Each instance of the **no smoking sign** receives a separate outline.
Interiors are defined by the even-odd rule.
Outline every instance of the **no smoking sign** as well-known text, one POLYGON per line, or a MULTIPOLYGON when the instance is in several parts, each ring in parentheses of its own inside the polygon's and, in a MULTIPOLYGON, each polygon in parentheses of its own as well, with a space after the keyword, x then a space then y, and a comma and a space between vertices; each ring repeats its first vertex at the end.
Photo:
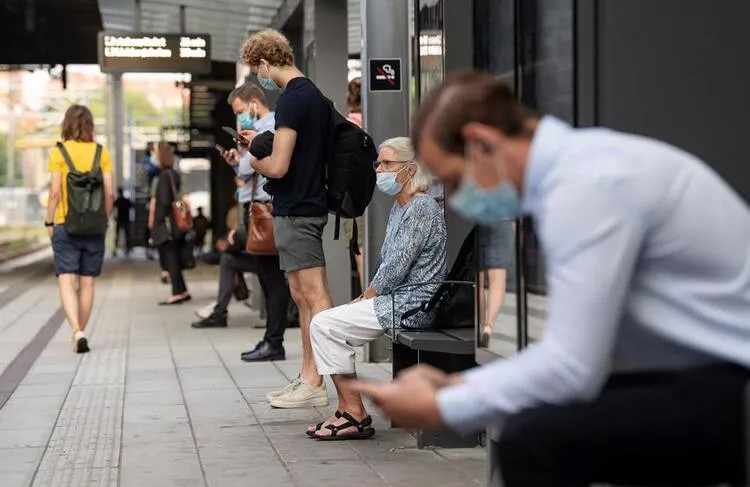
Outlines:
POLYGON ((371 59, 369 62, 369 91, 401 91, 401 59, 371 59))

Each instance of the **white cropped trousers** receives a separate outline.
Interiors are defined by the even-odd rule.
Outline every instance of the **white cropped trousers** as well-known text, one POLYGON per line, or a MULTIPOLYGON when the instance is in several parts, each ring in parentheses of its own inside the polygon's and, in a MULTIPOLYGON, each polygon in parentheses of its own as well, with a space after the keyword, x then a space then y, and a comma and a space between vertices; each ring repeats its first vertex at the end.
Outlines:
POLYGON ((378 321, 374 309, 374 300, 373 298, 339 306, 320 312, 312 318, 310 329, 311 341, 318 373, 322 375, 343 374, 355 374, 355 351, 354 347, 361 346, 374 340, 385 333, 378 321))

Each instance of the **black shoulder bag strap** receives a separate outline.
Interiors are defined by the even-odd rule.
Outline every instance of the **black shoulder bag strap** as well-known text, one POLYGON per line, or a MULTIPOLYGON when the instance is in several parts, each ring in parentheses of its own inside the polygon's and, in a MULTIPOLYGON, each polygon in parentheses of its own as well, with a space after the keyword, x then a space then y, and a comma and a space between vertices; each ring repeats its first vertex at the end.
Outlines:
POLYGON ((99 167, 101 158, 102 148, 101 144, 96 143, 96 149, 91 171, 95 172, 98 167, 99 167))
POLYGON ((73 163, 68 152, 61 141, 56 144, 68 167, 70 172, 78 172, 73 163))
MULTIPOLYGON (((333 156, 336 136, 336 109, 334 103, 320 92, 320 95, 328 106, 330 111, 329 124, 329 138, 326 150, 325 159, 323 162, 324 180, 327 185, 327 166, 333 156)), ((340 239, 340 226, 341 210, 339 206, 335 211, 334 241, 340 239)))

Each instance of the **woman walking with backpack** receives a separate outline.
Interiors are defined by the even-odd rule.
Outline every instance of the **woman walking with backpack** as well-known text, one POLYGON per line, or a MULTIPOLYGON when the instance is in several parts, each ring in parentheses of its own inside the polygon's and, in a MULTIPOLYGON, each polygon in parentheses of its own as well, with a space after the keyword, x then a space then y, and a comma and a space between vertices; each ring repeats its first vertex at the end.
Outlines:
POLYGON ((88 342, 84 332, 91 314, 94 296, 94 279, 100 275, 105 249, 105 237, 107 222, 113 207, 113 185, 111 159, 108 150, 94 141, 94 120, 89 108, 81 105, 71 105, 66 112, 62 125, 61 137, 63 141, 50 152, 49 169, 51 180, 45 225, 52 241, 55 273, 58 278, 62 306, 73 333, 73 350, 78 353, 89 352, 88 342))

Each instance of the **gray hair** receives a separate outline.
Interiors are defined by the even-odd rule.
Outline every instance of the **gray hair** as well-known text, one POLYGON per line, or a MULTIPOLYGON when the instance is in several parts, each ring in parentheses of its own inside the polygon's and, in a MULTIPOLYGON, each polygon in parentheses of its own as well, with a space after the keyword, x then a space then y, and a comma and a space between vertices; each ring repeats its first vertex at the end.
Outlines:
POLYGON ((395 137, 386 140, 380 144, 378 151, 380 152, 385 148, 389 148, 395 152, 399 161, 404 161, 413 163, 416 167, 416 171, 409 181, 408 190, 413 193, 421 191, 426 191, 431 187, 433 179, 431 174, 424 164, 424 163, 416 159, 416 154, 411 141, 410 137, 395 137))

